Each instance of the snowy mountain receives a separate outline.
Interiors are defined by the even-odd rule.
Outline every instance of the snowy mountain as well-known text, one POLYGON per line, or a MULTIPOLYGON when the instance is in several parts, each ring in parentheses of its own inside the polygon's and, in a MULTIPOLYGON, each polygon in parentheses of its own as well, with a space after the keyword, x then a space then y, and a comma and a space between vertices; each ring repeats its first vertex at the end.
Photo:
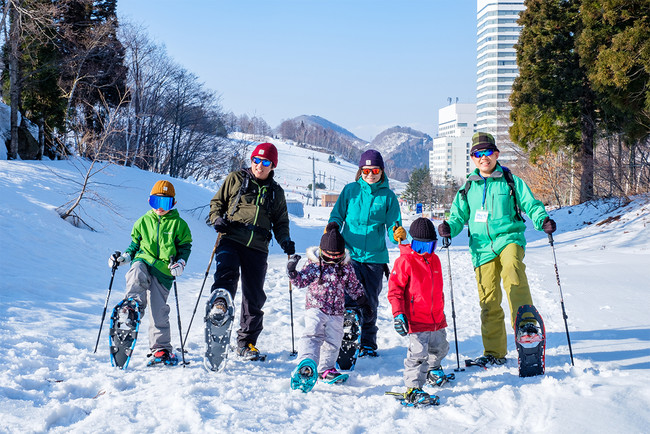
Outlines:
MULTIPOLYGON (((0 347, 3 351, 0 378, 0 433, 163 432, 378 432, 538 432, 561 433, 588 432, 646 432, 650 417, 650 326, 647 312, 650 296, 644 271, 650 262, 650 195, 637 196, 629 204, 608 200, 551 212, 558 225, 555 247, 576 366, 570 364, 552 251, 544 234, 529 229, 525 262, 535 304, 545 319, 548 341, 545 376, 519 378, 510 325, 508 364, 488 369, 470 368, 456 374, 456 380, 443 388, 425 387, 440 396, 441 406, 424 409, 405 408, 383 392, 404 390, 402 375, 407 342, 394 331, 385 286, 380 298, 378 326, 379 358, 359 360, 347 383, 338 387, 320 383, 308 394, 289 390, 289 376, 297 361, 288 354, 301 334, 305 291, 289 287, 285 269, 287 257, 275 243, 271 246, 266 284, 265 327, 257 345, 270 356, 265 363, 245 362, 232 355, 223 373, 207 372, 202 366, 203 338, 203 310, 215 265, 208 263, 217 234, 204 224, 205 208, 219 185, 171 178, 131 168, 108 166, 91 178, 91 186, 108 207, 95 200, 84 203, 84 215, 97 231, 77 229, 59 218, 54 209, 74 196, 84 161, 0 161, 0 218, 3 259, 0 286, 0 347), (110 293, 108 255, 129 245, 132 223, 148 209, 147 196, 157 179, 170 179, 176 187, 179 210, 193 233, 193 249, 184 274, 178 280, 178 299, 183 335, 198 299, 200 305, 186 344, 188 367, 147 368, 149 314, 145 315, 132 360, 126 372, 110 367, 106 323, 97 353, 93 353, 104 303, 111 308, 124 296, 124 267, 118 268, 110 293), (207 285, 199 297, 208 266, 207 285)), ((465 233, 454 239, 450 251, 438 251, 443 266, 450 351, 442 366, 449 373, 457 367, 456 334, 460 361, 481 353, 478 299, 465 233), (450 284, 455 299, 456 331, 452 324, 450 284)), ((313 162, 342 182, 351 180, 356 165, 332 165, 313 152, 279 142, 280 155, 277 177, 292 197, 297 198, 313 162)), ((291 216, 291 233, 300 252, 318 243, 329 215, 329 208, 305 207, 305 217, 291 216)), ((175 294, 170 294, 172 342, 180 345, 175 294)), ((391 263, 398 255, 397 247, 390 247, 391 263)), ((406 227, 415 216, 404 215, 406 227)))
POLYGON ((366 142, 356 136, 352 133, 346 129, 326 119, 316 115, 302 115, 293 119, 297 122, 302 122, 313 125, 318 125, 326 129, 331 130, 360 144, 365 144, 366 142))
POLYGON ((432 146, 432 138, 426 134, 408 127, 403 127, 397 126, 384 131, 374 138, 370 143, 366 145, 365 149, 375 149, 381 152, 386 164, 387 172, 392 178, 408 182, 410 174, 415 168, 424 167, 428 167, 429 157, 429 152, 432 146))

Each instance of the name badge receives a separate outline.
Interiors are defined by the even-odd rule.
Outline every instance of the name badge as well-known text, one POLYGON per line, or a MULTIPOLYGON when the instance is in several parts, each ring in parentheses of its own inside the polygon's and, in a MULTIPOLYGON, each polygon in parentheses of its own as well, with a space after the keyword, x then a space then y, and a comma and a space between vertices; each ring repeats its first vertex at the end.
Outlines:
POLYGON ((486 210, 477 210, 475 214, 475 222, 485 223, 488 219, 488 211, 486 210))

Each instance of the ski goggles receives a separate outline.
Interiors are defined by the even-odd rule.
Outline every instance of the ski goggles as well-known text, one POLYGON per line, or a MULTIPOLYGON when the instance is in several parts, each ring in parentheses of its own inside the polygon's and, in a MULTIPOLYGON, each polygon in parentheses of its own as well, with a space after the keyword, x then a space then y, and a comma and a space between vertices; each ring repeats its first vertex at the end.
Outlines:
POLYGON ((168 211, 172 209, 174 205, 174 197, 164 196, 151 195, 149 198, 149 202, 150 206, 154 209, 163 209, 164 211, 168 211))
POLYGON ((434 251, 438 241, 424 241, 412 240, 411 247, 416 253, 423 254, 427 253, 431 254, 434 251))
POLYGON ((261 164, 265 167, 267 167, 271 166, 272 162, 271 161, 266 159, 262 159, 258 157, 253 157, 252 160, 255 164, 261 164))
POLYGON ((367 175, 371 173, 375 175, 382 173, 380 168, 365 168, 361 170, 361 171, 363 175, 367 175))
POLYGON ((475 151, 472 155, 473 157, 478 159, 484 156, 491 156, 495 151, 491 149, 487 149, 483 150, 475 151))
POLYGON ((340 263, 344 260, 345 256, 345 253, 335 252, 325 251, 321 250, 321 257, 325 263, 332 264, 336 264, 340 263))

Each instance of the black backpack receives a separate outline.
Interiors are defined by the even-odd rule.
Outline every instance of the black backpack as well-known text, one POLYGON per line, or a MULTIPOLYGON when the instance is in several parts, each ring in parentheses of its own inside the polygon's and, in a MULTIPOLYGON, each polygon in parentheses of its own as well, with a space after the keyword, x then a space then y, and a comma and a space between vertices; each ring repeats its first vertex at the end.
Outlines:
MULTIPOLYGON (((502 171, 505 179, 510 188, 514 201, 514 208, 516 219, 525 222, 518 204, 516 193, 515 184, 513 176, 510 170, 506 167, 501 165, 502 171)), ((467 201, 467 193, 470 187, 472 181, 468 180, 460 191, 465 201, 467 201)))

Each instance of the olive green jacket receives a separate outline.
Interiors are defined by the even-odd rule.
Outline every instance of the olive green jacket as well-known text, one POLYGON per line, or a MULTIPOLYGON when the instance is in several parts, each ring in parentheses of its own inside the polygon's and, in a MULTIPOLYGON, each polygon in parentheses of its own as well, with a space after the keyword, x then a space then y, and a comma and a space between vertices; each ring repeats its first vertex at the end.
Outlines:
POLYGON ((273 179, 273 170, 265 181, 257 180, 249 169, 241 169, 230 173, 219 190, 212 199, 210 203, 210 211, 208 221, 213 225, 218 217, 226 219, 230 224, 227 232, 221 236, 225 239, 229 239, 259 251, 268 252, 268 246, 273 234, 280 245, 290 239, 289 220, 286 201, 283 189, 273 179), (243 190, 241 184, 247 184, 243 190))

